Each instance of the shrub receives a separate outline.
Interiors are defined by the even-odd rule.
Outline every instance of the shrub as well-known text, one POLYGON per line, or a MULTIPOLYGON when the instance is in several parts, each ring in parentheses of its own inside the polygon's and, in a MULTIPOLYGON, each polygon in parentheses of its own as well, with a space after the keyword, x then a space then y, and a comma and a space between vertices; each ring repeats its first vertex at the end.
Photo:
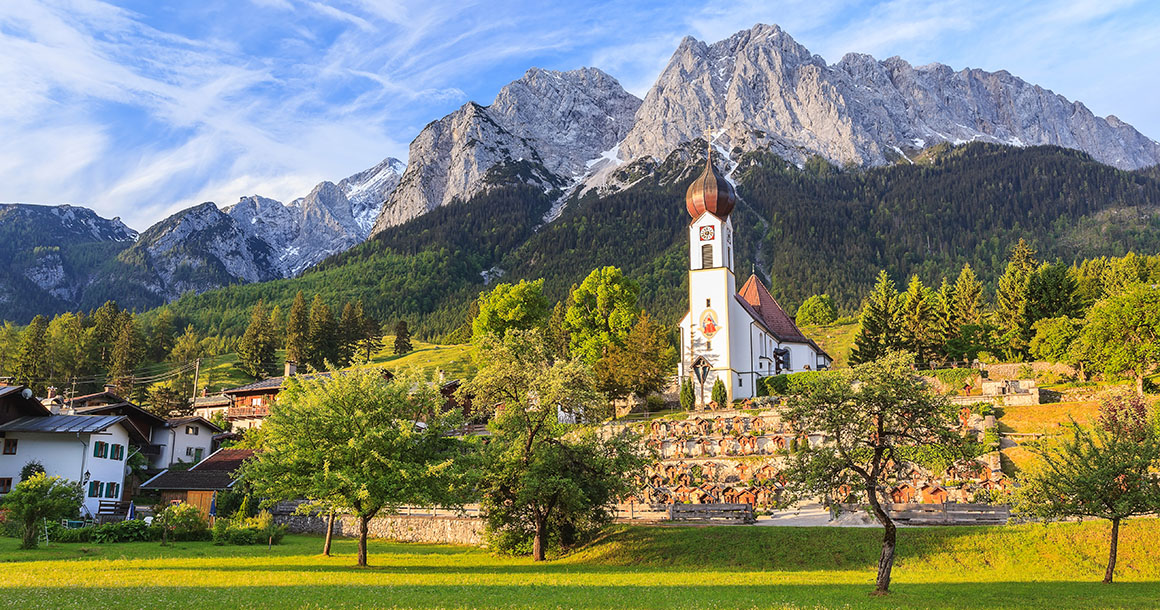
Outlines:
POLYGON ((832 324, 837 318, 837 310, 833 299, 827 294, 814 295, 806 299, 799 308, 796 315, 796 322, 799 326, 808 325, 825 325, 832 324))
POLYGON ((6 519, 18 522, 21 528, 22 541, 21 549, 36 549, 45 521, 54 521, 76 515, 83 501, 83 497, 80 485, 55 476, 49 477, 42 473, 38 473, 16 485, 2 500, 2 507, 8 511, 6 519))
POLYGON ((35 460, 31 460, 24 465, 19 472, 19 479, 23 481, 31 478, 37 474, 44 474, 46 471, 42 463, 35 460))
POLYGON ((280 543, 286 531, 286 525, 274 524, 272 515, 267 511, 262 511, 257 516, 249 517, 221 518, 216 521, 213 528, 212 537, 215 545, 251 545, 269 542, 276 544, 280 543))
POLYGON ((210 536, 209 528, 199 509, 194 505, 186 503, 180 503, 167 507, 157 515, 154 522, 169 532, 169 539, 179 541, 207 540, 210 536))
POLYGON ((695 401, 695 397, 693 385, 691 379, 687 377, 682 379, 679 396, 679 401, 682 409, 689 410, 693 407, 695 401))
POLYGON ((66 531, 82 531, 86 529, 91 529, 91 541, 97 543, 141 542, 161 539, 162 535, 161 526, 151 526, 142 520, 127 520, 108 523, 92 528, 82 528, 82 530, 62 530, 66 531))
POLYGON ((645 402, 645 410, 648 412, 653 412, 662 410, 666 407, 666 403, 663 397, 657 394, 653 394, 646 397, 645 402))
POLYGON ((720 378, 717 378, 712 388, 711 395, 712 401, 716 403, 719 409, 727 406, 728 398, 727 391, 724 384, 720 378))
POLYGON ((948 369, 940 369, 919 371, 919 374, 928 377, 932 377, 936 379, 946 387, 952 390, 960 390, 967 382, 972 380, 979 375, 979 370, 972 368, 950 368, 948 369))
POLYGON ((1032 366, 1026 364, 1022 364, 1017 370, 1017 377, 1020 379, 1031 379, 1035 377, 1035 372, 1032 366))
POLYGON ((50 526, 49 531, 49 538, 51 542, 68 543, 85 543, 92 542, 94 531, 98 528, 92 527, 86 527, 70 529, 57 525, 56 529, 50 526))

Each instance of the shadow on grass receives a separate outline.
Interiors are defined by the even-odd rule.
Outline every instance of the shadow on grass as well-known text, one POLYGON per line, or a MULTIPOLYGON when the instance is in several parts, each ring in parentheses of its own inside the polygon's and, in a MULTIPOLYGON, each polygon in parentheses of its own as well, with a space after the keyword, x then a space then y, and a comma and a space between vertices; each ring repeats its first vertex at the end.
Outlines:
POLYGON ((150 608, 173 605, 185 607, 257 607, 264 608, 309 607, 367 608, 378 607, 431 608, 463 607, 478 608, 543 607, 665 609, 710 607, 813 608, 1052 608, 1154 607, 1160 587, 1159 583, 1129 583, 1110 586, 1093 583, 1062 582, 1050 583, 1005 582, 960 584, 897 584, 889 597, 870 597, 870 585, 759 584, 735 586, 693 585, 618 586, 528 585, 390 585, 387 581, 381 585, 258 586, 250 587, 179 586, 163 583, 147 588, 0 588, 5 603, 20 608, 91 608, 97 606, 124 608, 150 608))

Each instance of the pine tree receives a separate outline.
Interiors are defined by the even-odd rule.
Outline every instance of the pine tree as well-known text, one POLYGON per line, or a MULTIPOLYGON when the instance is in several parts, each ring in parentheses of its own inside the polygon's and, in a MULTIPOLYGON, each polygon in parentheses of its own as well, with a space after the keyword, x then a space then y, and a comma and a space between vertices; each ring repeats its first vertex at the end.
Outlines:
POLYGON ((397 322, 394 331, 395 335, 394 346, 394 354, 399 355, 403 355, 409 353, 413 349, 410 338, 410 333, 406 321, 402 320, 397 322))
POLYGON ((695 402, 695 393, 692 380, 687 376, 682 378, 679 396, 679 401, 682 409, 687 410, 691 409, 695 402))
POLYGON ((296 295, 290 310, 286 328, 285 356, 286 360, 303 366, 307 365, 307 339, 309 332, 309 316, 303 292, 299 291, 296 295))
POLYGON ((864 306, 860 315, 860 322, 850 359, 853 365, 878 359, 887 353, 890 349, 898 347, 900 341, 899 332, 899 303, 900 297, 894 284, 884 269, 879 274, 875 285, 864 306))
POLYGON ((353 361, 364 326, 363 314, 360 302, 347 302, 343 308, 338 328, 339 344, 339 353, 338 362, 342 367, 349 366, 353 361))
POLYGON ((37 314, 20 336, 18 351, 14 371, 17 381, 29 386, 36 392, 43 390, 48 384, 49 369, 47 335, 48 322, 45 316, 37 314))
MULTIPOLYGON (((362 329, 359 336, 358 349, 364 363, 369 362, 372 356, 380 350, 381 350, 384 344, 382 334, 382 326, 380 322, 371 316, 364 314, 362 320, 362 329)), ((358 308, 362 309, 361 299, 358 303, 358 308)))
POLYGON ((717 378, 714 383, 711 392, 711 400, 716 403, 718 409, 728 408, 728 394, 722 379, 717 378))
POLYGON ((173 315, 168 307, 163 307, 158 312, 150 328, 148 344, 148 358, 154 362, 162 362, 173 348, 174 332, 174 324, 173 315))
POLYGON ((1080 317, 1079 303, 1077 297, 1077 284, 1068 265, 1061 262, 1051 264, 1044 263, 1029 277, 1027 311, 1028 323, 1032 325, 1042 319, 1065 317, 1080 317))
POLYGON ((929 363, 935 346, 935 311, 932 305, 932 294, 915 274, 909 282, 907 290, 900 298, 899 334, 901 341, 901 347, 912 352, 915 356, 916 362, 923 364, 929 363))
POLYGON ((562 301, 556 304, 549 319, 546 339, 547 339, 548 346, 556 358, 567 359, 570 340, 570 335, 565 326, 565 318, 568 305, 562 301))
POLYGON ((91 314, 92 326, 90 330, 90 360, 94 368, 107 369, 110 365, 112 349, 120 330, 119 322, 121 311, 116 302, 109 299, 91 314))
POLYGON ((249 324, 238 345, 238 366, 248 375, 256 379, 261 379, 268 376, 276 355, 276 338, 267 312, 263 302, 259 301, 252 309, 249 324))
POLYGON ((964 265, 953 287, 954 299, 953 309, 955 323, 959 326, 970 324, 977 325, 982 322, 982 287, 969 263, 964 265))
POLYGON ((328 364, 337 364, 339 360, 339 340, 337 324, 330 308, 322 299, 321 295, 316 295, 310 308, 309 324, 307 336, 307 345, 306 364, 317 370, 324 370, 328 364))
POLYGON ((1035 251, 1021 238, 1011 252, 1005 273, 999 280, 996 295, 995 322, 1002 332, 1002 342, 1005 346, 1008 358, 1019 358, 1025 356, 1030 337, 1031 325, 1027 310, 1029 284, 1036 265, 1034 257, 1035 251))
POLYGON ((119 317, 119 330, 111 351, 111 359, 109 377, 113 382, 118 395, 128 399, 132 397, 134 387, 133 370, 140 362, 143 349, 143 344, 134 317, 129 312, 123 311, 119 317))
POLYGON ((949 340, 958 335, 960 323, 956 318, 954 305, 955 301, 954 288, 944 276, 938 291, 933 293, 932 308, 934 316, 933 333, 934 351, 940 356, 946 356, 946 345, 949 340))

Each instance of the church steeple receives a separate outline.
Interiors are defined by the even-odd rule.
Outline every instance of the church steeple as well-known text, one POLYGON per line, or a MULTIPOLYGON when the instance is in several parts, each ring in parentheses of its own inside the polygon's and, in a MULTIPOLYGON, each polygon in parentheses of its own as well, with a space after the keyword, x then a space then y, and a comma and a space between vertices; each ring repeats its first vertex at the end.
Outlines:
POLYGON ((705 169, 701 174, 688 188, 686 194, 686 207, 690 215, 694 220, 706 212, 710 212, 720 218, 725 218, 730 214, 736 203, 736 193, 732 186, 716 168, 713 162, 712 146, 710 142, 705 169))

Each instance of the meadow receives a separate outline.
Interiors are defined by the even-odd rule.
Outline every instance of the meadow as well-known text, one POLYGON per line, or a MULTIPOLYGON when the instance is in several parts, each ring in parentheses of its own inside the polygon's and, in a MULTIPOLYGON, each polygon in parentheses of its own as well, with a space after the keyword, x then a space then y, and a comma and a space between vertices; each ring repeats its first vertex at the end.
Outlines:
POLYGON ((576 552, 539 565, 527 559, 497 556, 477 548, 371 541, 369 569, 354 568, 354 541, 338 540, 334 557, 320 557, 321 538, 290 535, 270 552, 264 547, 221 547, 206 543, 180 543, 164 548, 157 543, 93 544, 56 544, 33 551, 18 551, 14 539, 0 539, 0 606, 19 608, 320 608, 770 608, 1139 608, 1160 606, 1160 520, 1144 519, 1128 522, 1123 529, 1117 585, 1100 585, 1108 527, 1102 522, 975 528, 911 528, 900 531, 900 552, 892 595, 882 598, 870 597, 880 532, 876 529, 743 527, 616 527, 604 538, 576 552))

